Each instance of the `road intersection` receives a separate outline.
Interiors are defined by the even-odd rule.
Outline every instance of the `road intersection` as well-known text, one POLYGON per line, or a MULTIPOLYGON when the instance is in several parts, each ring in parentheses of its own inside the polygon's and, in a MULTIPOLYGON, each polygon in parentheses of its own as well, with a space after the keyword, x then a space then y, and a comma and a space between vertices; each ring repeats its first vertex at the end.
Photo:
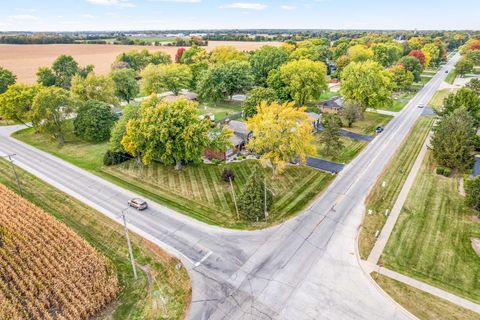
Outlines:
MULTIPOLYGON (((360 266, 357 251, 357 237, 364 211, 364 199, 423 111, 416 105, 428 103, 446 76, 445 71, 450 70, 459 58, 457 53, 385 128, 385 132, 372 141, 358 157, 348 164, 323 194, 298 216, 278 226, 258 231, 243 231, 227 230, 202 223, 151 201, 150 208, 143 212, 129 211, 128 220, 130 229, 167 250, 181 259, 192 278, 193 290, 192 302, 188 317, 195 319, 409 319, 413 317, 377 287, 360 266)), ((138 196, 103 179, 10 137, 11 133, 20 128, 16 127, 0 127, 0 153, 16 153, 15 163, 20 167, 121 223, 119 217, 129 199, 138 196)))

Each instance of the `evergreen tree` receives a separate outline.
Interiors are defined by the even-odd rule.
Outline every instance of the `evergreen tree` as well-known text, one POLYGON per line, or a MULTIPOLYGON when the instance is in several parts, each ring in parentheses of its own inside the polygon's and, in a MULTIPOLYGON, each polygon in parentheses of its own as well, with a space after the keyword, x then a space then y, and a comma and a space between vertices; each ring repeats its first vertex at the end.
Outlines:
POLYGON ((265 184, 265 175, 264 171, 261 167, 257 167, 252 173, 242 191, 239 197, 238 202, 239 211, 244 219, 252 221, 256 221, 265 218, 265 187, 266 189, 266 207, 268 212, 273 202, 273 195, 272 193, 265 184))

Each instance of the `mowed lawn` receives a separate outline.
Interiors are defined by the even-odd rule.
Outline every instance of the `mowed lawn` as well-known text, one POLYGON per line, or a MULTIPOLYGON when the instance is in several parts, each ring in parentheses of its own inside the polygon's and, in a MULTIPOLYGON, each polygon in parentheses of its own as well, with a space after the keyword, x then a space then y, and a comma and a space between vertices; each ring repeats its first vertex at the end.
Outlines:
POLYGON ((268 177, 267 187, 271 189, 274 195, 274 203, 267 222, 252 223, 236 219, 236 212, 230 186, 221 179, 221 174, 225 166, 232 168, 236 175, 234 182, 236 195, 239 196, 245 183, 255 166, 260 166, 257 161, 245 161, 238 163, 211 165, 202 164, 185 166, 182 170, 178 171, 171 167, 156 163, 149 166, 137 165, 135 161, 130 161, 114 167, 103 167, 103 156, 109 146, 105 143, 92 144, 81 141, 73 135, 70 128, 66 135, 66 144, 62 147, 45 135, 35 134, 31 128, 14 133, 14 137, 31 145, 92 172, 121 186, 207 223, 225 227, 253 229, 264 227, 281 222, 297 213, 324 190, 334 178, 334 175, 303 166, 289 166, 284 174, 273 177, 270 170, 265 170, 268 177))
POLYGON ((470 238, 475 237, 480 238, 480 223, 471 220, 476 213, 464 205, 464 198, 458 193, 457 179, 440 176, 435 173, 436 166, 431 152, 429 151, 399 217, 398 221, 388 242, 381 260, 387 267, 456 294, 480 303, 480 259, 472 248, 470 238))
POLYGON ((388 115, 385 115, 373 112, 364 112, 364 116, 363 119, 354 123, 351 128, 345 128, 345 129, 356 133, 368 135, 375 135, 375 129, 379 126, 384 126, 390 122, 393 117, 388 115))
MULTIPOLYGON (((16 170, 20 179, 24 197, 69 227, 102 254, 106 256, 113 265, 118 276, 120 291, 117 300, 110 305, 99 315, 98 319, 111 319, 115 320, 136 319, 183 319, 188 309, 191 297, 191 291, 190 280, 186 271, 181 265, 179 260, 169 256, 157 246, 134 234, 130 233, 134 255, 137 264, 138 280, 134 279, 131 265, 128 256, 128 251, 123 226, 88 206, 17 167, 16 170)), ((17 185, 9 163, 0 159, 0 183, 17 192, 17 185)))
POLYGON ((432 126, 434 119, 433 117, 421 117, 414 126, 409 134, 394 157, 378 180, 367 199, 365 205, 366 209, 372 211, 371 215, 366 214, 362 226, 359 237, 359 249, 361 258, 366 260, 375 243, 375 234, 377 230, 381 230, 387 219, 385 215, 386 209, 391 210, 395 202, 426 138, 432 126))
POLYGON ((454 92, 454 90, 448 89, 443 89, 437 91, 430 101, 428 105, 437 111, 440 111, 443 106, 445 98, 447 98, 450 93, 454 92))
POLYGON ((320 142, 321 137, 321 133, 317 133, 315 137, 314 143, 316 148, 316 153, 315 157, 325 160, 330 161, 341 163, 348 163, 354 159, 368 144, 368 142, 354 139, 346 137, 341 137, 342 147, 340 150, 334 150, 331 154, 327 154, 325 148, 324 143, 320 142))
POLYGON ((242 112, 242 104, 238 102, 233 101, 231 102, 224 102, 216 104, 208 103, 200 103, 199 107, 199 114, 204 115, 209 114, 213 114, 215 118, 215 121, 220 121, 238 114, 242 112))
POLYGON ((371 277, 396 301, 409 311, 420 319, 428 320, 432 319, 439 320, 472 320, 479 319, 479 315, 474 312, 420 290, 382 275, 374 272, 371 277))

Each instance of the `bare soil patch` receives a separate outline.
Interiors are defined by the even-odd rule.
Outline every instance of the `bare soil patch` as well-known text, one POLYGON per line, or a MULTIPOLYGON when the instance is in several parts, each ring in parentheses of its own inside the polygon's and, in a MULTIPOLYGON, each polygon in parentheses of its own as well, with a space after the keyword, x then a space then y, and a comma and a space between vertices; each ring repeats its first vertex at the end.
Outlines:
MULTIPOLYGON (((130 50, 139 50, 146 49, 152 52, 161 51, 170 54, 173 58, 178 48, 174 47, 136 46, 110 45, 80 44, 62 44, 40 45, 12 45, 0 44, 0 66, 8 69, 17 75, 17 82, 36 83, 36 73, 38 68, 44 66, 50 66, 57 57, 62 54, 71 55, 83 66, 90 64, 95 65, 95 72, 99 74, 105 74, 110 71, 110 67, 117 55, 130 50)), ((280 42, 246 42, 224 41, 210 41, 207 50, 211 50, 216 47, 223 45, 228 45, 235 46, 238 50, 245 51, 255 50, 264 45, 272 45, 279 46, 280 42)))
POLYGON ((480 239, 476 238, 471 238, 471 243, 474 250, 479 257, 480 255, 480 239))

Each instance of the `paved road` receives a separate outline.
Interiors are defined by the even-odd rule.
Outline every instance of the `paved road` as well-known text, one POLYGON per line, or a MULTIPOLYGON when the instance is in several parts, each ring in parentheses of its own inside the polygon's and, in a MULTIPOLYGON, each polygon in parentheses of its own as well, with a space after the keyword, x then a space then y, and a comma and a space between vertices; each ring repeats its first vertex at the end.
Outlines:
MULTIPOLYGON (((206 225, 154 203, 143 213, 132 211, 128 214, 131 229, 181 258, 188 269, 193 282, 193 294, 189 319, 408 319, 412 317, 375 286, 369 276, 361 269, 357 255, 357 235, 364 209, 363 201, 376 180, 422 112, 415 105, 428 102, 446 75, 444 71, 451 68, 460 56, 456 55, 386 127, 385 132, 368 145, 362 153, 344 169, 326 191, 311 206, 298 216, 276 227, 261 231, 243 232, 222 229, 206 225)), ((0 153, 17 153, 16 163, 23 168, 86 203, 119 222, 118 215, 134 194, 54 157, 28 146, 9 137, 14 128, 0 128, 0 153)))

